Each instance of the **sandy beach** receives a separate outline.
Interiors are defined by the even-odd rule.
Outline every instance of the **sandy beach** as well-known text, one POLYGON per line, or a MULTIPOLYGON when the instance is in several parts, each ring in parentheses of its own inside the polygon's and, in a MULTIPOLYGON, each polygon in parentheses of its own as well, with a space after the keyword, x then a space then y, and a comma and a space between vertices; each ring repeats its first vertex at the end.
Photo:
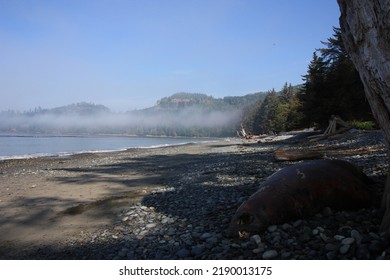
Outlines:
MULTIPOLYGON (((250 196, 268 176, 292 162, 277 162, 271 153, 281 147, 294 147, 289 141, 274 141, 267 143, 244 143, 239 138, 214 142, 183 145, 149 149, 130 149, 122 152, 81 154, 65 157, 18 159, 0 161, 0 259, 41 259, 66 258, 77 259, 158 258, 258 258, 259 252, 264 253, 273 246, 278 250, 277 258, 300 258, 300 254, 307 254, 303 248, 290 252, 264 241, 262 250, 256 248, 245 253, 236 241, 226 238, 223 233, 239 204, 250 196), (162 246, 158 251, 155 246, 162 246)), ((372 138, 369 134, 352 134, 343 140, 326 140, 329 150, 338 149, 331 157, 345 159, 358 165, 368 176, 383 181, 386 171, 386 157, 383 145, 377 132, 372 138), (373 147, 367 151, 361 148, 373 147)), ((338 213, 330 213, 307 225, 316 225, 321 222, 331 223, 321 227, 335 235, 329 216, 339 221, 338 213)), ((378 226, 378 210, 368 210, 371 224, 361 231, 373 232, 378 226)), ((329 255, 324 249, 318 249, 312 258, 323 258, 329 255)), ((323 148, 324 142, 318 142, 312 146, 323 148)), ((383 250, 367 257, 372 258, 381 255, 383 250)), ((336 253, 330 258, 338 258, 336 253)))
POLYGON ((122 152, 104 153, 91 153, 81 154, 65 157, 20 159, 0 161, 0 208, 2 214, 0 220, 0 256, 14 250, 45 245, 61 244, 80 235, 87 234, 101 227, 114 222, 115 214, 122 208, 140 201, 145 195, 158 188, 167 185, 171 179, 183 170, 188 163, 188 159, 193 155, 199 155, 221 149, 225 151, 235 148, 236 143, 226 142, 181 145, 161 148, 130 149, 122 152))

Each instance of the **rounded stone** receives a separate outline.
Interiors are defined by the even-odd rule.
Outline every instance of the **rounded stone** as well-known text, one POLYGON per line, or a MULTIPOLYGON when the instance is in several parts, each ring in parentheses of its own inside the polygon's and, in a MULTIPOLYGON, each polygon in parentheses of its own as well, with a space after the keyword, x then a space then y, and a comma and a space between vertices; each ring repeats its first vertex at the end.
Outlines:
POLYGON ((319 234, 321 239, 325 242, 327 242, 331 239, 324 234, 325 233, 321 233, 319 234))
POLYGON ((277 225, 272 225, 268 227, 267 230, 272 233, 273 231, 274 233, 277 229, 277 225))
POLYGON ((288 223, 284 223, 282 226, 282 229, 286 231, 287 230, 293 227, 289 224, 288 223))
POLYGON ((208 238, 205 240, 207 243, 214 244, 218 243, 218 239, 215 237, 212 237, 208 238))
POLYGON ((353 229, 351 232, 351 237, 355 239, 357 243, 361 243, 362 239, 362 235, 357 230, 353 229))
POLYGON ((202 249, 200 246, 194 246, 193 248, 192 246, 191 253, 192 255, 197 256, 201 254, 203 250, 202 249))
POLYGON ((334 235, 334 239, 338 241, 340 241, 346 238, 344 237, 346 236, 340 235, 334 235))
POLYGON ((275 250, 268 250, 264 252, 262 256, 263 259, 273 259, 278 256, 278 252, 275 250))
POLYGON ((350 245, 342 245, 339 250, 340 254, 344 254, 343 255, 347 253, 349 251, 350 247, 350 245))
POLYGON ((255 243, 257 245, 261 244, 261 237, 258 235, 254 235, 250 237, 251 242, 255 243))
POLYGON ((203 233, 201 236, 201 239, 205 240, 211 238, 212 236, 210 233, 206 232, 207 233, 203 233))
POLYGON ((178 250, 176 253, 177 256, 181 258, 185 258, 189 256, 190 256, 190 251, 187 251, 189 250, 183 248, 183 249, 178 250))
POLYGON ((349 237, 344 239, 341 241, 342 246, 343 245, 350 245, 354 243, 355 241, 356 240, 352 237, 349 237))
POLYGON ((153 228, 157 226, 157 224, 155 223, 149 223, 151 224, 148 224, 144 227, 151 229, 149 228, 153 228))
POLYGON ((126 216, 122 218, 122 222, 126 222, 129 218, 130 217, 126 216))
POLYGON ((263 248, 255 248, 257 249, 253 249, 252 251, 254 254, 258 254, 264 251, 264 250, 261 249, 263 248))

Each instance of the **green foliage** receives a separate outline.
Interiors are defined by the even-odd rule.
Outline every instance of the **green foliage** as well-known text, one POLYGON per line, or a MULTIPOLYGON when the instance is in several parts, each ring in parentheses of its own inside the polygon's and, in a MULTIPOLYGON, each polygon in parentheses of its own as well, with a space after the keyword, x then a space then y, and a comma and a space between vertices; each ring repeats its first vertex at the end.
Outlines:
POLYGON ((303 115, 302 126, 310 126, 315 123, 322 127, 328 126, 328 120, 331 115, 339 115, 343 120, 366 119, 371 120, 373 119, 369 105, 365 97, 363 85, 360 79, 359 75, 345 49, 343 43, 340 29, 334 27, 334 35, 326 42, 322 42, 326 47, 318 49, 313 55, 313 58, 308 67, 307 74, 303 77, 305 82, 303 87, 303 91, 299 94, 299 99, 301 103, 300 111, 303 115))
MULTIPOLYGON (((145 109, 155 111, 162 110, 175 110, 187 108, 193 108, 195 107, 210 110, 214 110, 223 111, 235 109, 241 109, 254 103, 260 100, 263 100, 266 94, 262 92, 255 93, 242 96, 232 96, 221 98, 216 98, 204 94, 196 93, 187 93, 181 92, 168 97, 162 98, 161 100, 157 101, 157 105, 151 108, 145 109)), ((145 111, 144 109, 139 111, 145 111)))
POLYGON ((157 102, 157 106, 166 109, 176 109, 188 107, 199 106, 212 106, 214 99, 213 97, 198 93, 188 93, 180 92, 182 93, 177 93, 169 97, 162 98, 162 99, 157 102))
POLYGON ((300 112, 298 112, 299 105, 299 101, 297 97, 297 93, 299 89, 298 85, 294 87, 286 83, 285 84, 281 91, 277 92, 274 90, 269 91, 263 100, 257 101, 254 105, 249 108, 243 116, 242 123, 249 133, 254 134, 259 134, 278 133, 297 128, 302 117, 300 112))
POLYGON ((35 110, 35 114, 40 113, 49 113, 55 115, 67 114, 88 115, 94 115, 98 114, 107 113, 111 111, 106 107, 102 105, 99 105, 91 103, 83 102, 79 102, 81 103, 77 103, 65 106, 54 108, 50 110, 46 110, 40 109, 39 111, 35 110))
POLYGON ((348 121, 349 125, 355 128, 365 130, 372 130, 379 129, 374 121, 358 121, 354 120, 356 121, 348 121))

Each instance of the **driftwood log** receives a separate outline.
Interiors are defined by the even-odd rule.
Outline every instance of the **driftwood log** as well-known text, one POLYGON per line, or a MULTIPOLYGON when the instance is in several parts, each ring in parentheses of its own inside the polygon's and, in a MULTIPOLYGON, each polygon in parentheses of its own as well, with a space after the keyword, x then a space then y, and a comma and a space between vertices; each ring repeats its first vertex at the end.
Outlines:
POLYGON ((312 150, 313 151, 301 150, 286 150, 280 149, 275 151, 273 155, 276 160, 283 161, 294 161, 308 159, 319 159, 324 157, 325 156, 325 152, 312 150))

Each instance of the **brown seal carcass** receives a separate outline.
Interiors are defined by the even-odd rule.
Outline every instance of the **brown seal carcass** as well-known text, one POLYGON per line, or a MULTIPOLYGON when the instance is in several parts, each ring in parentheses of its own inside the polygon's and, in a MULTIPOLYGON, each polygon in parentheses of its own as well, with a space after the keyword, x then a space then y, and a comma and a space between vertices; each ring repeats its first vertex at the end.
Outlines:
POLYGON ((374 183, 365 174, 352 164, 348 162, 340 160, 312 160, 286 167, 270 176, 250 198, 239 207, 232 219, 227 232, 229 236, 239 236, 244 238, 254 233, 259 233, 263 231, 271 224, 279 224, 312 215, 320 211, 326 207, 336 210, 349 210, 363 208, 372 205, 372 194, 369 187, 374 183))

